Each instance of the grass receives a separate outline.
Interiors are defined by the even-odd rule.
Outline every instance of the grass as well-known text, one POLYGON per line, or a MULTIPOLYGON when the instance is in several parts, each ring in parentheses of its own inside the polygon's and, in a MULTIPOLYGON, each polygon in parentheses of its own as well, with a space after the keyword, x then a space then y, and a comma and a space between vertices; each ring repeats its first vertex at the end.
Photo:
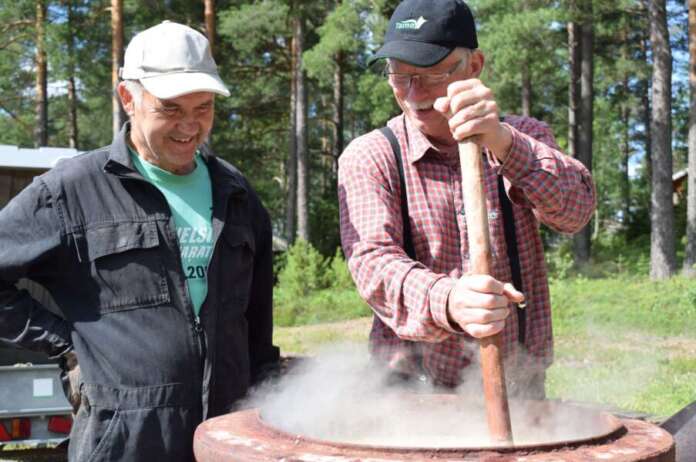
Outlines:
POLYGON ((680 276, 664 282, 653 282, 644 277, 619 276, 614 278, 592 279, 578 278, 554 282, 551 286, 556 354, 556 360, 548 372, 547 390, 550 396, 596 402, 662 417, 668 416, 696 399, 696 284, 680 276))
MULTIPOLYGON (((623 276, 609 278, 589 279, 581 277, 555 281, 551 283, 556 358, 547 375, 547 393, 550 397, 589 402, 652 415, 658 418, 669 416, 696 399, 696 284, 679 276, 664 282, 652 282, 647 277, 623 276)), ((360 317, 353 320, 306 326, 277 327, 274 339, 284 353, 311 354, 326 344, 348 341, 367 342, 371 318, 360 317)), ((296 319, 323 319, 328 315, 348 320, 351 310, 336 309, 332 314, 304 314, 296 319)), ((356 294, 346 290, 347 304, 354 305, 356 294)), ((341 304, 339 295, 335 295, 334 307, 341 304)))
POLYGON ((369 307, 360 297, 355 289, 351 288, 338 288, 317 290, 304 297, 294 296, 281 288, 274 291, 274 319, 275 325, 284 327, 309 325, 321 323, 326 323, 354 319, 361 317, 369 316, 371 312, 369 307))

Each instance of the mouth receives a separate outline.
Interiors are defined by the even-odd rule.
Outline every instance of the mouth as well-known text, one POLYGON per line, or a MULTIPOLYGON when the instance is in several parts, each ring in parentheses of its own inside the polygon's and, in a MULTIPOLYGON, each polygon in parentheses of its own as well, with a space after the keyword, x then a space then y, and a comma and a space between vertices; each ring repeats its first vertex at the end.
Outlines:
POLYGON ((414 112, 419 113, 425 113, 429 112, 433 110, 433 102, 431 101, 425 101, 427 102, 413 103, 409 104, 410 107, 414 112))
POLYGON ((174 142, 181 145, 185 145, 189 144, 194 141, 195 137, 194 136, 186 137, 177 137, 171 136, 170 139, 174 142))

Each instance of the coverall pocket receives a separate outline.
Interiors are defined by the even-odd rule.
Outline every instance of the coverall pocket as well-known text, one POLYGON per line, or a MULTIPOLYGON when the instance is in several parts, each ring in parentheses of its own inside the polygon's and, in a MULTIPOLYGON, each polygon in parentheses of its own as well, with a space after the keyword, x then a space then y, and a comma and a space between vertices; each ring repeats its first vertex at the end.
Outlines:
POLYGON ((83 406, 78 413, 75 420, 75 427, 71 434, 69 449, 69 460, 74 461, 80 461, 93 462, 107 460, 105 457, 106 448, 112 447, 120 420, 119 412, 114 410, 95 408, 87 408, 83 406))
POLYGON ((159 305, 170 301, 167 279, 162 256, 159 248, 160 244, 156 221, 148 222, 117 222, 98 225, 87 229, 84 235, 90 263, 91 280, 95 285, 99 310, 103 313, 159 305))
POLYGON ((249 226, 237 225, 229 225, 224 228, 223 233, 225 245, 222 260, 226 262, 224 279, 222 287, 230 288, 223 293, 223 301, 235 300, 237 305, 245 310, 253 278, 254 266, 254 260, 256 249, 253 231, 249 226))

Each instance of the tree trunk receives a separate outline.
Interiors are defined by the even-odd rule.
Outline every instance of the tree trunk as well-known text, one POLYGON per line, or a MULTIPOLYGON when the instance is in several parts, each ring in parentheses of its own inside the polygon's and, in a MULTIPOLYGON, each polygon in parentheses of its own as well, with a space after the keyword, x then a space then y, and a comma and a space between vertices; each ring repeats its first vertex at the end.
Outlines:
POLYGON ((344 102, 344 56, 342 52, 338 52, 336 59, 336 67, 334 73, 334 79, 333 98, 334 104, 333 127, 332 166, 332 172, 335 179, 338 168, 338 159, 342 152, 344 147, 344 138, 343 134, 344 124, 343 110, 344 102))
MULTIPOLYGON (((631 154, 630 135, 631 110, 627 100, 631 92, 629 84, 630 75, 624 70, 621 89, 624 99, 619 105, 619 112, 622 125, 623 136, 621 148, 621 190, 622 208, 621 213, 622 217, 621 221, 624 229, 628 223, 628 219, 630 211, 630 187, 629 162, 631 154)), ((629 62, 630 58, 628 44, 627 30, 623 29, 621 36, 621 53, 623 62, 629 62)))
POLYGON ((688 9, 689 53, 690 58, 689 67, 690 104, 688 142, 688 150, 687 221, 686 236, 687 240, 684 263, 684 273, 691 277, 696 276, 696 232, 696 0, 688 0, 688 9))
POLYGON ((215 56, 215 43, 216 45, 215 36, 216 32, 215 9, 215 0, 204 0, 204 13, 206 33, 208 39, 210 44, 211 53, 215 56))
POLYGON ((124 43, 123 20, 123 0, 111 0, 111 21, 112 43, 112 89, 113 93, 112 100, 112 113, 113 133, 114 137, 120 130, 125 120, 125 115, 121 106, 119 99, 115 90, 119 82, 119 68, 123 65, 124 43))
POLYGON ((47 92, 47 61, 45 47, 46 4, 44 0, 38 0, 36 3, 36 15, 35 19, 36 35, 36 79, 35 84, 36 88, 35 107, 36 114, 35 137, 35 147, 46 146, 48 143, 48 112, 47 107, 48 103, 47 92))
MULTIPOLYGON (((644 147, 646 159, 645 158, 646 175, 648 182, 651 183, 652 179, 652 137, 650 128, 651 124, 652 110, 650 96, 651 83, 649 78, 641 79, 640 85, 641 89, 641 94, 643 122, 645 132, 644 147)), ((644 62, 648 62, 648 47, 647 38, 641 42, 641 60, 644 62)))
MULTIPOLYGON (((627 226, 630 210, 630 191, 629 162, 631 153, 630 142, 630 108, 624 103, 620 109, 620 115, 622 124, 623 138, 621 148, 621 188, 622 210, 622 225, 627 226)), ((629 91, 628 84, 628 77, 624 77, 624 87, 627 95, 629 91)))
POLYGON ((521 70, 521 112, 523 116, 527 117, 531 117, 532 99, 532 89, 529 64, 526 60, 522 63, 521 70))
POLYGON ((75 30, 73 4, 73 0, 67 0, 67 6, 68 28, 68 40, 67 44, 68 52, 68 85, 67 89, 68 105, 68 131, 69 145, 71 148, 78 149, 78 132, 77 109, 77 98, 75 78, 75 30))
POLYGON ((297 144, 295 135, 297 123, 297 98, 296 65, 297 54, 296 47, 297 45, 293 30, 293 35, 291 38, 291 65, 290 74, 291 78, 290 93, 290 124, 288 150, 288 157, 286 169, 287 176, 286 217, 286 238, 290 246, 295 241, 296 231, 297 205, 297 144))
POLYGON ((666 0, 650 0, 650 19, 651 41, 653 48, 653 69, 651 133, 653 146, 652 164, 651 221, 651 278, 655 280, 668 278, 674 273, 676 265, 672 177, 671 126, 671 83, 672 61, 667 24, 666 7, 666 0))
POLYGON ((305 86, 304 72, 302 68, 302 54, 304 50, 304 27, 303 20, 298 14, 293 20, 293 29, 296 42, 296 66, 294 70, 296 74, 296 129, 295 133, 297 152, 298 178, 297 187, 297 237, 309 243, 309 211, 308 204, 309 182, 309 171, 307 145, 307 98, 305 86))
POLYGON ((568 155, 575 157, 577 153, 578 120, 579 114, 578 102, 579 98, 580 65, 580 54, 579 27, 576 22, 570 21, 567 26, 568 36, 569 70, 570 76, 568 91, 568 102, 569 106, 568 119, 568 155))
MULTIPOLYGON (((580 70, 581 74, 580 91, 580 110, 577 151, 576 158, 584 164, 588 170, 592 172, 593 118, 593 100, 594 96, 593 83, 594 72, 593 51, 594 35, 592 18, 590 14, 585 17, 585 21, 580 27, 581 59, 580 70)), ((581 265, 585 264, 589 261, 591 249, 591 237, 592 229, 590 223, 574 236, 574 256, 576 264, 581 265)))

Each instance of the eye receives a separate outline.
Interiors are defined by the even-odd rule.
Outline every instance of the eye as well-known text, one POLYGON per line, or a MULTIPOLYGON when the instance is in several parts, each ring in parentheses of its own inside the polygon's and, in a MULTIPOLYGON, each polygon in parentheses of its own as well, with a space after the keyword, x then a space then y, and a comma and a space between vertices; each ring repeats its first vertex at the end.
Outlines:
POLYGON ((409 83, 411 79, 411 75, 409 74, 397 73, 390 73, 389 75, 393 83, 397 84, 398 85, 405 85, 409 83))
POLYGON ((426 74, 422 77, 424 77, 424 81, 428 84, 437 84, 441 83, 447 79, 448 75, 449 74, 443 73, 437 73, 433 74, 426 74))
POLYGON ((178 108, 176 107, 164 107, 160 109, 160 112, 167 116, 173 116, 177 114, 178 112, 178 108))

